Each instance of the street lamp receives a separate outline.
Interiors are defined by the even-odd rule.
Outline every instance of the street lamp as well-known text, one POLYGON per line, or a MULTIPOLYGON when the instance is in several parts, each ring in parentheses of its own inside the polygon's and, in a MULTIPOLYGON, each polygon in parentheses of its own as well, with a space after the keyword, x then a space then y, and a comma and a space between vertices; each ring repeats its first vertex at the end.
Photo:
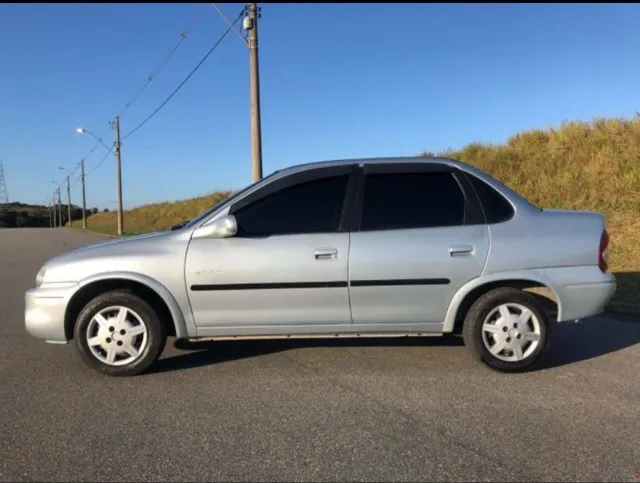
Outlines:
POLYGON ((106 144, 102 141, 102 138, 98 138, 94 133, 82 127, 77 127, 75 131, 79 134, 88 134, 98 141, 104 147, 113 154, 114 154, 113 149, 106 144))
MULTIPOLYGON (((114 149, 108 146, 92 132, 80 126, 75 129, 78 134, 88 134, 95 139, 110 152, 115 155, 116 164, 117 186, 118 205, 117 218, 117 227, 118 235, 123 235, 123 221, 122 198, 121 160, 121 151, 120 134, 119 117, 117 114, 112 124, 114 127, 116 132, 116 136, 114 144, 114 149)), ((84 158, 82 164, 83 194, 83 201, 84 199, 84 158)), ((83 220, 83 226, 85 226, 85 222, 83 220)))

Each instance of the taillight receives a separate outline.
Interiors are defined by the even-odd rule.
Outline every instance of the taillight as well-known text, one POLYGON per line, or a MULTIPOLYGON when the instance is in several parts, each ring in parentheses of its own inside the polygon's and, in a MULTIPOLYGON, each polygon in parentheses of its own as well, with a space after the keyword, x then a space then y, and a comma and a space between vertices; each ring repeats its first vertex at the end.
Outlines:
POLYGON ((599 266, 600 270, 604 273, 608 270, 608 264, 609 252, 608 248, 609 242, 609 237, 608 233, 605 228, 601 236, 599 251, 599 266))

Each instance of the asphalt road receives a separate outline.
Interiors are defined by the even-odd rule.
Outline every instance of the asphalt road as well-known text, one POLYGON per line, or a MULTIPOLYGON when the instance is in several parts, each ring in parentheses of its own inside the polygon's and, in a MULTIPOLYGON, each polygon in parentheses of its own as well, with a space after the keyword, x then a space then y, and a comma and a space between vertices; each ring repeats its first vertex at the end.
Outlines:
POLYGON ((523 375, 499 375, 473 362, 457 339, 346 341, 219 342, 196 345, 186 352, 175 348, 172 340, 151 373, 130 379, 110 379, 84 368, 72 345, 52 346, 28 337, 23 328, 24 290, 32 285, 41 263, 58 253, 103 239, 98 236, 65 229, 0 229, 0 479, 4 481, 163 481, 432 481, 436 480, 551 481, 640 481, 640 324, 599 318, 577 325, 556 325, 550 354, 543 369, 523 375))

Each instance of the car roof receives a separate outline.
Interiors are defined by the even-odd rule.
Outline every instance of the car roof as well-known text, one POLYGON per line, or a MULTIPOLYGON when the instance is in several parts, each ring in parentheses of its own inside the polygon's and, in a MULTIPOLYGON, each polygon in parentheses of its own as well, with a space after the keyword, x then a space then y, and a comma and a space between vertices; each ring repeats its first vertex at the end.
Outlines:
POLYGON ((487 173, 465 162, 449 158, 439 157, 413 156, 415 157, 388 157, 344 159, 321 161, 300 164, 281 169, 272 173, 277 178, 304 171, 317 168, 338 166, 397 163, 411 163, 440 164, 444 166, 454 167, 480 178, 505 196, 513 203, 517 206, 524 207, 528 209, 537 210, 531 203, 516 192, 487 173))
POLYGON ((343 159, 319 161, 294 165, 277 171, 283 174, 290 174, 294 172, 304 171, 310 169, 326 167, 346 166, 355 164, 362 165, 380 164, 409 163, 440 164, 460 168, 467 167, 466 163, 448 158, 438 157, 427 157, 418 156, 414 157, 388 157, 343 159))

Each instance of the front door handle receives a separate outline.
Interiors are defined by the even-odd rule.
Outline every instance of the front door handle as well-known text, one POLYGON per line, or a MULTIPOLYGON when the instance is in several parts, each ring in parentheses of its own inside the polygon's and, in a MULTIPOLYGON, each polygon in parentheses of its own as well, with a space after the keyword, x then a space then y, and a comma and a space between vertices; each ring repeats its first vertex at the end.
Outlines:
POLYGON ((469 245, 453 245, 449 247, 449 253, 451 257, 464 256, 472 255, 474 251, 474 247, 469 245))
POLYGON ((323 248, 321 249, 317 249, 315 252, 315 259, 318 260, 322 260, 333 259, 337 258, 338 252, 338 250, 333 248, 323 248))

